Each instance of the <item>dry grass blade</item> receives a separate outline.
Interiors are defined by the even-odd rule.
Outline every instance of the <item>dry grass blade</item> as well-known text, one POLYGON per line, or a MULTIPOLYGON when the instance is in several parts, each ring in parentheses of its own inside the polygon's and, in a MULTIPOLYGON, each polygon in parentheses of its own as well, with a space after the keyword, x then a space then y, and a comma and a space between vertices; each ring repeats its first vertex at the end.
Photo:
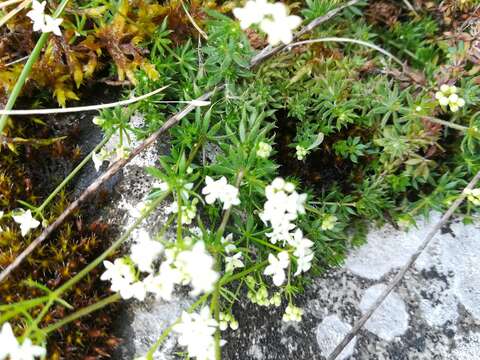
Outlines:
POLYGON ((40 109, 22 110, 0 110, 0 115, 45 115, 63 113, 70 113, 92 111, 96 111, 104 109, 125 106, 148 98, 159 93, 169 86, 164 86, 146 94, 136 97, 121 101, 111 103, 77 107, 63 108, 40 109))
POLYGON ((22 1, 23 0, 9 0, 7 1, 1 2, 0 5, 0 9, 7 7, 11 5, 16 4, 22 1))
POLYGON ((25 0, 15 8, 8 13, 0 19, 0 27, 2 27, 4 25, 17 14, 28 6, 31 1, 32 0, 25 0))
POLYGON ((407 272, 426 248, 437 232, 443 227, 467 196, 466 191, 474 188, 476 184, 480 179, 480 170, 464 189, 462 193, 444 214, 440 220, 427 235, 424 240, 415 253, 411 256, 409 260, 397 274, 384 291, 352 328, 350 332, 346 335, 340 343, 328 357, 327 360, 335 360, 363 326, 380 306, 386 298, 401 282, 407 272))
MULTIPOLYGON (((42 233, 9 265, 0 273, 0 283, 30 255, 50 234, 87 199, 99 189, 103 184, 120 170, 141 152, 150 146, 163 134, 169 129, 174 126, 184 117, 192 111, 196 106, 191 103, 178 113, 174 115, 158 130, 150 136, 141 144, 131 152, 130 156, 126 159, 119 159, 109 167, 107 171, 94 181, 54 222, 44 229, 42 233)), ((329 20, 345 8, 358 2, 360 0, 352 0, 344 5, 314 20, 296 34, 295 39, 296 39, 313 30, 321 24, 329 20)), ((268 47, 258 55, 252 59, 250 67, 254 67, 285 48, 285 46, 281 46, 272 49, 268 47)), ((216 89, 206 93, 197 99, 198 102, 208 101, 214 92, 224 88, 225 85, 221 85, 216 89)))

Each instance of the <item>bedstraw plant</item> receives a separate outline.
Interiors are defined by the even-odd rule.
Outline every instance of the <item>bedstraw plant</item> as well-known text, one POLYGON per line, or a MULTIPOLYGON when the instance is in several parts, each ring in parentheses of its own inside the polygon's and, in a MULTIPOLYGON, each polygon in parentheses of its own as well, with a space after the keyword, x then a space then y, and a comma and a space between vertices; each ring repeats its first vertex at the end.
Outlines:
MULTIPOLYGON (((165 86, 165 90, 130 106, 101 111, 93 120, 106 137, 86 159, 92 159, 100 176, 104 163, 131 158, 134 140, 145 140, 166 123, 168 115, 182 110, 185 101, 194 109, 170 129, 169 152, 159 157, 159 166, 144 169, 156 181, 146 197, 137 205, 135 223, 100 254, 93 235, 71 244, 65 235, 77 237, 67 221, 52 239, 14 273, 19 280, 50 264, 51 258, 60 255, 66 263, 77 259, 68 251, 86 251, 82 264, 56 282, 31 279, 25 283, 36 291, 22 298, 4 298, 0 307, 0 339, 9 346, 0 350, 0 359, 32 359, 39 356, 55 357, 66 327, 118 301, 143 301, 152 296, 168 302, 176 290, 187 289, 193 303, 140 358, 151 359, 167 337, 174 333, 185 358, 220 359, 226 336, 243 325, 238 301, 249 301, 260 306, 278 307, 283 322, 301 322, 303 311, 295 301, 313 276, 341 263, 350 247, 362 245, 368 224, 389 222, 398 227, 413 226, 416 217, 447 208, 458 197, 468 180, 479 170, 478 142, 480 135, 478 68, 479 14, 474 15, 453 33, 441 33, 446 21, 435 15, 448 3, 420 5, 414 12, 404 3, 352 1, 341 11, 334 10, 346 4, 336 0, 307 0, 304 5, 256 0, 228 3, 173 1, 160 5, 122 1, 118 3, 72 4, 59 26, 62 35, 69 34, 68 46, 86 46, 94 54, 76 60, 92 61, 105 48, 116 65, 117 78, 135 84, 134 95, 145 94, 165 86), (87 298, 82 309, 70 299, 94 278, 109 286, 112 294, 87 298), (131 234, 163 203, 168 218, 156 234, 140 232, 131 240, 131 234), (281 46, 283 50, 257 61, 251 61, 274 46, 281 46), (110 46, 115 36, 126 39, 120 49, 110 46), (321 18, 317 27, 295 34, 321 18), (44 251, 45 265, 34 263, 44 251), (131 121, 141 113, 142 124, 131 121), (214 92, 209 99, 201 96, 208 91, 214 92), (263 53, 257 49, 270 43, 263 53)), ((58 215, 66 195, 57 195, 56 205, 37 206, 38 200, 17 190, 17 182, 0 171, 1 239, 2 252, 15 245, 19 248, 58 215)), ((472 221, 480 197, 477 188, 468 193, 469 202, 460 209, 472 221)), ((474 8, 469 2, 451 4, 451 13, 457 23, 474 8)), ((45 61, 58 37, 51 36, 38 65, 45 61)), ((84 66, 72 75, 78 86, 86 76, 84 66)), ((7 132, 14 132, 15 117, 7 132)))

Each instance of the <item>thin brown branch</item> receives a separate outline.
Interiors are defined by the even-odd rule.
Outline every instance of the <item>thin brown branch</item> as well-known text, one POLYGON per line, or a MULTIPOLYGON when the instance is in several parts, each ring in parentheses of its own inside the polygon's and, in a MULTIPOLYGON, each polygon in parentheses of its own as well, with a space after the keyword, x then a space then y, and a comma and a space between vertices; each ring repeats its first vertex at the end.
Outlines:
MULTIPOLYGON (((168 130, 175 125, 195 108, 195 104, 188 104, 183 110, 169 118, 165 124, 158 130, 147 138, 145 141, 132 151, 127 159, 119 159, 108 168, 106 172, 99 177, 73 202, 69 206, 54 222, 44 229, 42 233, 9 265, 0 273, 0 283, 16 268, 44 241, 85 201, 97 191, 98 191, 103 184, 120 170, 141 152, 150 146, 162 135, 168 130)), ((297 39, 313 30, 321 24, 329 20, 345 8, 353 5, 360 0, 352 0, 344 5, 314 20, 295 35, 294 39, 297 39)), ((274 48, 267 48, 252 59, 250 66, 252 68, 266 60, 286 47, 287 46, 281 46, 274 48)), ((205 101, 210 99, 214 92, 223 89, 225 85, 224 84, 198 98, 197 101, 205 101)))
POLYGON ((377 299, 357 322, 350 331, 336 347, 332 353, 328 356, 327 360, 335 360, 354 337, 370 318, 373 314, 380 306, 386 298, 401 282, 407 272, 426 248, 437 232, 443 227, 463 201, 467 195, 465 190, 472 190, 480 178, 480 170, 464 189, 462 193, 444 214, 427 235, 424 240, 415 253, 411 256, 409 260, 397 274, 387 287, 377 299))
MULTIPOLYGON (((293 40, 295 41, 299 39, 304 35, 311 32, 323 23, 329 20, 345 9, 358 3, 361 0, 350 0, 350 1, 341 6, 326 13, 326 14, 315 19, 298 32, 295 35, 293 40)), ((290 45, 279 45, 281 46, 274 47, 268 46, 258 54, 252 59, 250 67, 252 68, 258 65, 262 62, 276 54, 289 46, 290 45)))

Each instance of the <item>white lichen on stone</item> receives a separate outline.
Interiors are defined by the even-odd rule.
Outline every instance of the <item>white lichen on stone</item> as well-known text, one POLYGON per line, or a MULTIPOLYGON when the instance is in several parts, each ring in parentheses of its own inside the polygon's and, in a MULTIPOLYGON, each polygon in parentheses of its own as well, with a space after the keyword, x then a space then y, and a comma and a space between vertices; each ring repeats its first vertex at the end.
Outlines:
POLYGON ((480 333, 473 333, 463 338, 455 337, 456 347, 452 352, 448 358, 448 360, 476 360, 479 358, 480 350, 480 333))
MULTIPOLYGON (((176 321, 183 311, 191 305, 185 298, 177 298, 170 302, 165 302, 158 300, 145 305, 143 304, 133 308, 133 320, 131 327, 134 334, 133 343, 137 357, 145 355, 150 348, 161 336, 164 330, 176 321)), ((154 354, 154 360, 164 360, 172 358, 171 354, 176 345, 176 340, 173 336, 169 336, 158 351, 154 354)))
POLYGON ((403 266, 418 247, 420 243, 419 237, 415 236, 409 236, 403 232, 395 230, 392 226, 386 225, 380 229, 376 229, 369 232, 367 239, 367 244, 353 251, 346 261, 346 268, 356 275, 369 279, 378 280, 395 268, 403 266))
POLYGON ((427 289, 421 289, 427 296, 420 299, 420 308, 422 316, 429 326, 442 326, 448 322, 453 323, 457 320, 458 316, 457 306, 458 302, 454 294, 451 290, 446 288, 446 284, 438 280, 430 280, 427 289))
MULTIPOLYGON (((407 331, 409 322, 409 316, 404 302, 397 293, 392 292, 384 301, 365 324, 365 328, 379 337, 387 341, 391 341, 397 336, 401 336, 407 331)), ((378 299, 382 292, 386 289, 386 285, 382 284, 377 284, 367 289, 362 298, 359 306, 362 313, 366 312, 374 302, 378 299)))
MULTIPOLYGON (((340 319, 335 315, 329 315, 323 319, 323 320, 318 326, 316 330, 316 338, 322 354, 325 357, 329 355, 342 340, 347 333, 351 330, 351 326, 340 319)), ((356 342, 356 336, 340 354, 337 358, 339 360, 343 360, 349 358, 353 353, 356 342)))

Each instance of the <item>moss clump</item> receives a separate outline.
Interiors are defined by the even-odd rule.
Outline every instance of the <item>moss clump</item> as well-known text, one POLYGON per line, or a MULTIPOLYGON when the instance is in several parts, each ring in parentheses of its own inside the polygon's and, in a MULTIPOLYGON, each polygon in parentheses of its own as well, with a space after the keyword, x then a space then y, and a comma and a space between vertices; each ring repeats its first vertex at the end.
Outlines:
MULTIPOLYGON (((29 279, 52 289, 56 288, 77 273, 103 251, 108 243, 106 239, 109 231, 105 226, 96 224, 88 226, 84 221, 81 212, 77 212, 72 218, 67 221, 17 269, 4 281, 0 283, 0 303, 7 304, 29 299, 44 295, 41 289, 27 285, 29 279)), ((48 353, 51 359, 84 359, 89 357, 97 359, 109 356, 113 349, 120 342, 111 333, 112 315, 115 311, 115 307, 110 306, 90 316, 83 317, 53 334, 48 338, 48 353)), ((4 147, 0 152, 0 208, 6 213, 20 206, 18 199, 37 205, 41 201, 35 194, 36 184, 29 179, 27 166, 36 162, 29 161, 22 165, 22 158, 4 147)), ((18 225, 5 215, 0 221, 0 226, 3 230, 0 234, 0 269, 4 268, 14 260, 18 255, 41 231, 40 227, 22 238, 18 225)), ((89 276, 75 286, 64 298, 76 310, 94 303, 104 297, 109 291, 105 283, 99 280, 101 269, 95 269, 89 276)), ((57 218, 68 205, 67 197, 62 192, 44 215, 49 222, 57 218)), ((54 305, 39 326, 42 327, 51 324, 68 315, 69 310, 60 305, 54 305)), ((38 308, 30 315, 34 315, 42 309, 38 308)), ((21 327, 21 323, 16 324, 21 327)))

